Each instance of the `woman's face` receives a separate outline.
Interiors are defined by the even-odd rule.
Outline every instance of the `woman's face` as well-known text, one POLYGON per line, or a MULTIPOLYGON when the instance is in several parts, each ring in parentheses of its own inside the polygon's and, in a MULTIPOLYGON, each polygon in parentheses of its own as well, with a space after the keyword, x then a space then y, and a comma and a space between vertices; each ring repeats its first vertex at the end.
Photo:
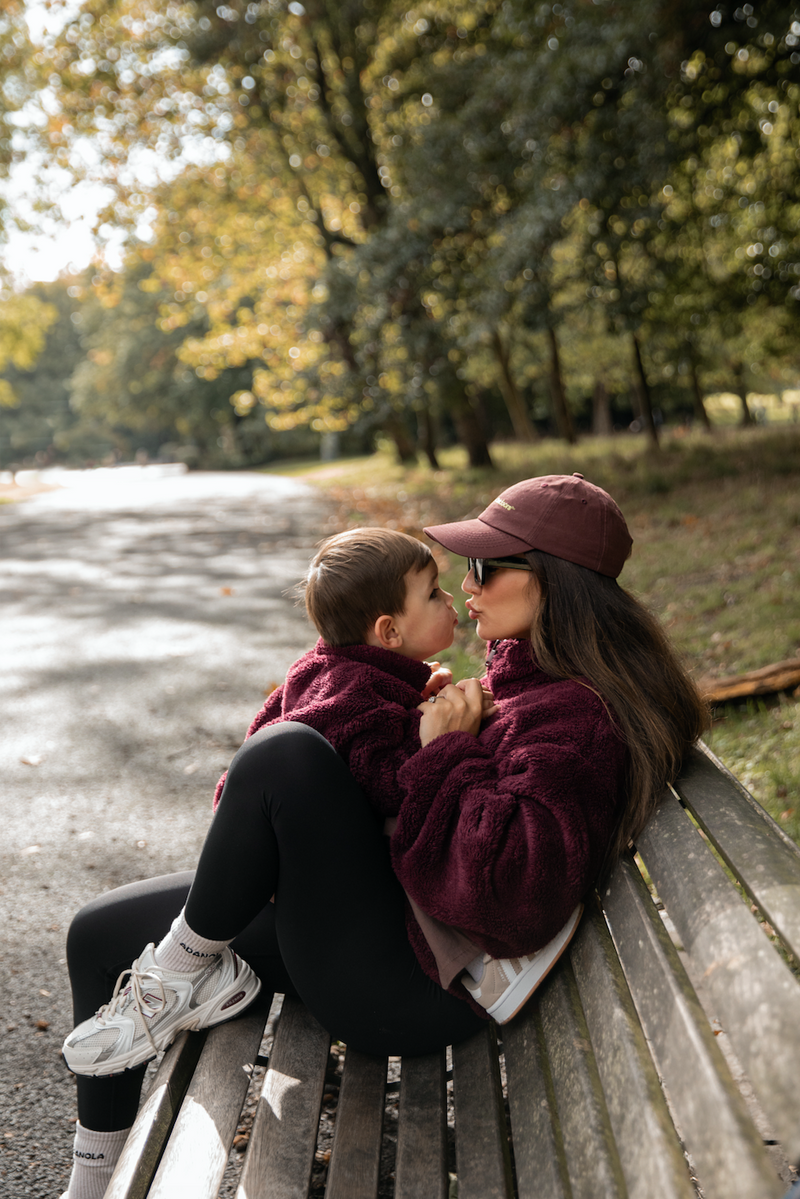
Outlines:
POLYGON ((529 638, 531 626, 541 598, 540 587, 530 572, 523 570, 495 568, 481 587, 470 569, 462 584, 462 589, 469 597, 466 606, 470 619, 474 621, 478 636, 485 641, 513 638, 529 638))

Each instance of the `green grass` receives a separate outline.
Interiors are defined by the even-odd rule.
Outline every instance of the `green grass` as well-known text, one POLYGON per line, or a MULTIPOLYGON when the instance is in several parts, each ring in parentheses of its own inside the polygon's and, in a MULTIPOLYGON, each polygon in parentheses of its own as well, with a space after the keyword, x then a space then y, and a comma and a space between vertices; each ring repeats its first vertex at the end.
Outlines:
POLYGON ((762 805, 796 842, 800 843, 800 699, 782 696, 777 702, 751 701, 740 707, 728 706, 716 714, 717 718, 706 740, 714 752, 755 796, 762 805))
MULTIPOLYGON (((418 534, 425 525, 477 515, 501 489, 526 476, 579 471, 612 494, 626 515, 634 540, 634 551, 619 580, 661 618, 695 678, 725 678, 800 654, 800 426, 771 426, 751 430, 719 429, 714 434, 666 435, 659 454, 637 437, 588 438, 573 448, 549 439, 534 446, 493 445, 494 470, 470 468, 460 446, 441 452, 441 469, 434 473, 425 465, 401 467, 387 449, 365 458, 320 464, 296 463, 280 468, 321 488, 335 502, 338 525, 381 524, 418 534)), ((797 700, 787 699, 779 706, 759 703, 744 709, 726 708, 709 736, 712 747, 792 836, 800 841, 800 713, 797 700)), ((483 654, 471 628, 458 629, 453 649, 443 656, 458 677, 480 671, 483 654)), ((443 584, 462 600, 463 560, 440 553, 443 584)))

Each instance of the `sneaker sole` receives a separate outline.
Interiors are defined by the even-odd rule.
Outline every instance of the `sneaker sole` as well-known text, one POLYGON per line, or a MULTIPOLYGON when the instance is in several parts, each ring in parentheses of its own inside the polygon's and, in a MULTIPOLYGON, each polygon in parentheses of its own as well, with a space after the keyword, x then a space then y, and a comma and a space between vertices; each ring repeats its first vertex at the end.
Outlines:
POLYGON ((535 981, 531 986, 530 975, 523 974, 510 985, 498 1001, 487 1010, 490 1017, 497 1023, 502 1025, 508 1022, 516 1016, 557 963, 570 943, 584 910, 583 904, 579 904, 572 920, 562 928, 561 932, 547 948, 552 951, 542 961, 542 968, 537 974, 535 981))
MULTIPOLYGON (((250 979, 238 979, 222 993, 185 1015, 172 1025, 164 1024, 154 1035, 157 1053, 167 1048, 181 1031, 196 1031, 223 1023, 244 1012, 257 997, 261 989, 261 980, 253 974, 250 979), (225 1012, 225 1008, 241 991, 245 991, 243 998, 237 1001, 235 1010, 225 1012)), ((93 1077, 111 1077, 150 1062, 155 1058, 150 1042, 146 1040, 125 1055, 106 1062, 70 1065, 62 1051, 62 1057, 68 1069, 75 1075, 93 1077)))

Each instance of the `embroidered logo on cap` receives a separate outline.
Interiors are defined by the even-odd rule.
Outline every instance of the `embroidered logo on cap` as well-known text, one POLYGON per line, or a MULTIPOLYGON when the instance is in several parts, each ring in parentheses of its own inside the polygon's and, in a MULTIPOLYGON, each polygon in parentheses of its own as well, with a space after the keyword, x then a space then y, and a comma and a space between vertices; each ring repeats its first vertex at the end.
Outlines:
POLYGON ((501 499, 495 499, 494 502, 509 511, 514 511, 516 510, 514 506, 509 504, 501 499))

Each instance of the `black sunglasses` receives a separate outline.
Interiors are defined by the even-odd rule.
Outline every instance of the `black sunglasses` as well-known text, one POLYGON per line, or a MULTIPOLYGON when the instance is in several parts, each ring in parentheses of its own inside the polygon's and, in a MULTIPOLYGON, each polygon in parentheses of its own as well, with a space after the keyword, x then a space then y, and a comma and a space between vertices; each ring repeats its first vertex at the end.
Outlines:
POLYGON ((472 572, 476 582, 479 586, 483 587, 493 571, 499 569, 513 569, 529 571, 533 569, 527 561, 516 558, 479 558, 467 557, 468 569, 472 572))

